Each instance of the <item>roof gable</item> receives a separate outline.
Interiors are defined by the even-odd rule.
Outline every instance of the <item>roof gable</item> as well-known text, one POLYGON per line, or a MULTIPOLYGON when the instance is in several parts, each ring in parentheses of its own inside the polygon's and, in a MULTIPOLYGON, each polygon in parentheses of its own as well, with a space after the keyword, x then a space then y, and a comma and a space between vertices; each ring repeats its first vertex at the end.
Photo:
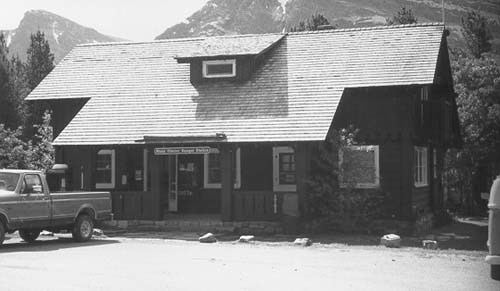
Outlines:
POLYGON ((130 144, 148 137, 212 136, 218 133, 225 133, 228 142, 324 140, 345 88, 380 86, 391 86, 433 83, 443 31, 442 25, 408 25, 404 26, 323 31, 287 34, 269 53, 263 63, 247 81, 239 83, 229 82, 205 83, 194 86, 190 83, 189 64, 178 63, 175 57, 201 46, 207 40, 202 38, 161 41, 146 43, 133 43, 80 46, 74 49, 29 96, 29 100, 68 98, 91 98, 88 102, 56 139, 55 144, 130 144))

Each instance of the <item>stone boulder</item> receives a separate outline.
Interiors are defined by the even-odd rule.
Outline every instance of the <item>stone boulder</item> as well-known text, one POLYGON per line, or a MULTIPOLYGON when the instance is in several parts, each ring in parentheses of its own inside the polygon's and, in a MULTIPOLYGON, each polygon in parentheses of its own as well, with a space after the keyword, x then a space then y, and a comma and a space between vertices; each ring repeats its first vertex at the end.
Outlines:
POLYGON ((104 232, 100 229, 95 228, 94 230, 93 228, 93 236, 98 236, 96 237, 104 236, 104 232))
POLYGON ((395 234, 387 234, 383 236, 382 236, 380 240, 380 244, 391 248, 399 248, 401 245, 401 237, 395 234))
POLYGON ((252 235, 242 235, 238 240, 238 242, 243 243, 248 243, 254 240, 255 237, 252 235))
POLYGON ((438 248, 438 242, 434 240, 423 240, 422 243, 423 248, 428 249, 432 249, 434 250, 438 248))
POLYGON ((212 243, 217 242, 217 240, 214 234, 210 233, 207 233, 200 237, 199 238, 199 242, 204 243, 212 243))
POLYGON ((311 246, 312 244, 313 243, 311 239, 307 238, 296 238, 294 242, 295 245, 304 246, 311 246))

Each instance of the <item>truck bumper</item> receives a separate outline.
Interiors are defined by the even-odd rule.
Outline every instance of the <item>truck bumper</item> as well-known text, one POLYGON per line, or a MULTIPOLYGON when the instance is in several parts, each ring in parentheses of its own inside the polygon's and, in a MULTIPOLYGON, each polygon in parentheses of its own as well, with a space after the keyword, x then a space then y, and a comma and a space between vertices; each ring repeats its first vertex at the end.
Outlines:
POLYGON ((487 255, 485 260, 488 264, 495 265, 500 265, 500 256, 491 255, 487 255))

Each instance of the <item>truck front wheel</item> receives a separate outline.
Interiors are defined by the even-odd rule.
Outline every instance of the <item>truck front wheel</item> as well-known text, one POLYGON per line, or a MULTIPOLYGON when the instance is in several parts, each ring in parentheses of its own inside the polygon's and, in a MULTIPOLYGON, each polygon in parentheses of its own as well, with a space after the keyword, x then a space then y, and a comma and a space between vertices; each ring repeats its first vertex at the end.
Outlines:
POLYGON ((0 245, 2 244, 5 238, 5 229, 3 224, 1 220, 0 221, 0 245))
POLYGON ((22 229, 18 231, 20 236, 25 242, 30 243, 34 242, 38 237, 40 234, 40 230, 30 230, 22 229))
POLYGON ((87 215, 81 215, 77 217, 75 224, 73 227, 72 234, 74 240, 78 242, 83 242, 87 241, 91 239, 93 234, 93 220, 87 215))

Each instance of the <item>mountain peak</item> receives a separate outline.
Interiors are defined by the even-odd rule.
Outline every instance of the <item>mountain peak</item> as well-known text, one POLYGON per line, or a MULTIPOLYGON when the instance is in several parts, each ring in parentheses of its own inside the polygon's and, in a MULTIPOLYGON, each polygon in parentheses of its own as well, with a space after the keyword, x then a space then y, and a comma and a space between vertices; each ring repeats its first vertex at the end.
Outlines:
POLYGON ((4 32, 9 42, 9 50, 11 54, 19 56, 22 60, 26 60, 26 51, 30 43, 30 35, 38 31, 43 32, 48 42, 54 57, 56 63, 60 61, 74 46, 85 43, 106 42, 118 41, 122 39, 105 35, 98 32, 94 29, 86 27, 68 19, 48 11, 42 10, 27 10, 18 27, 13 30, 4 32))

